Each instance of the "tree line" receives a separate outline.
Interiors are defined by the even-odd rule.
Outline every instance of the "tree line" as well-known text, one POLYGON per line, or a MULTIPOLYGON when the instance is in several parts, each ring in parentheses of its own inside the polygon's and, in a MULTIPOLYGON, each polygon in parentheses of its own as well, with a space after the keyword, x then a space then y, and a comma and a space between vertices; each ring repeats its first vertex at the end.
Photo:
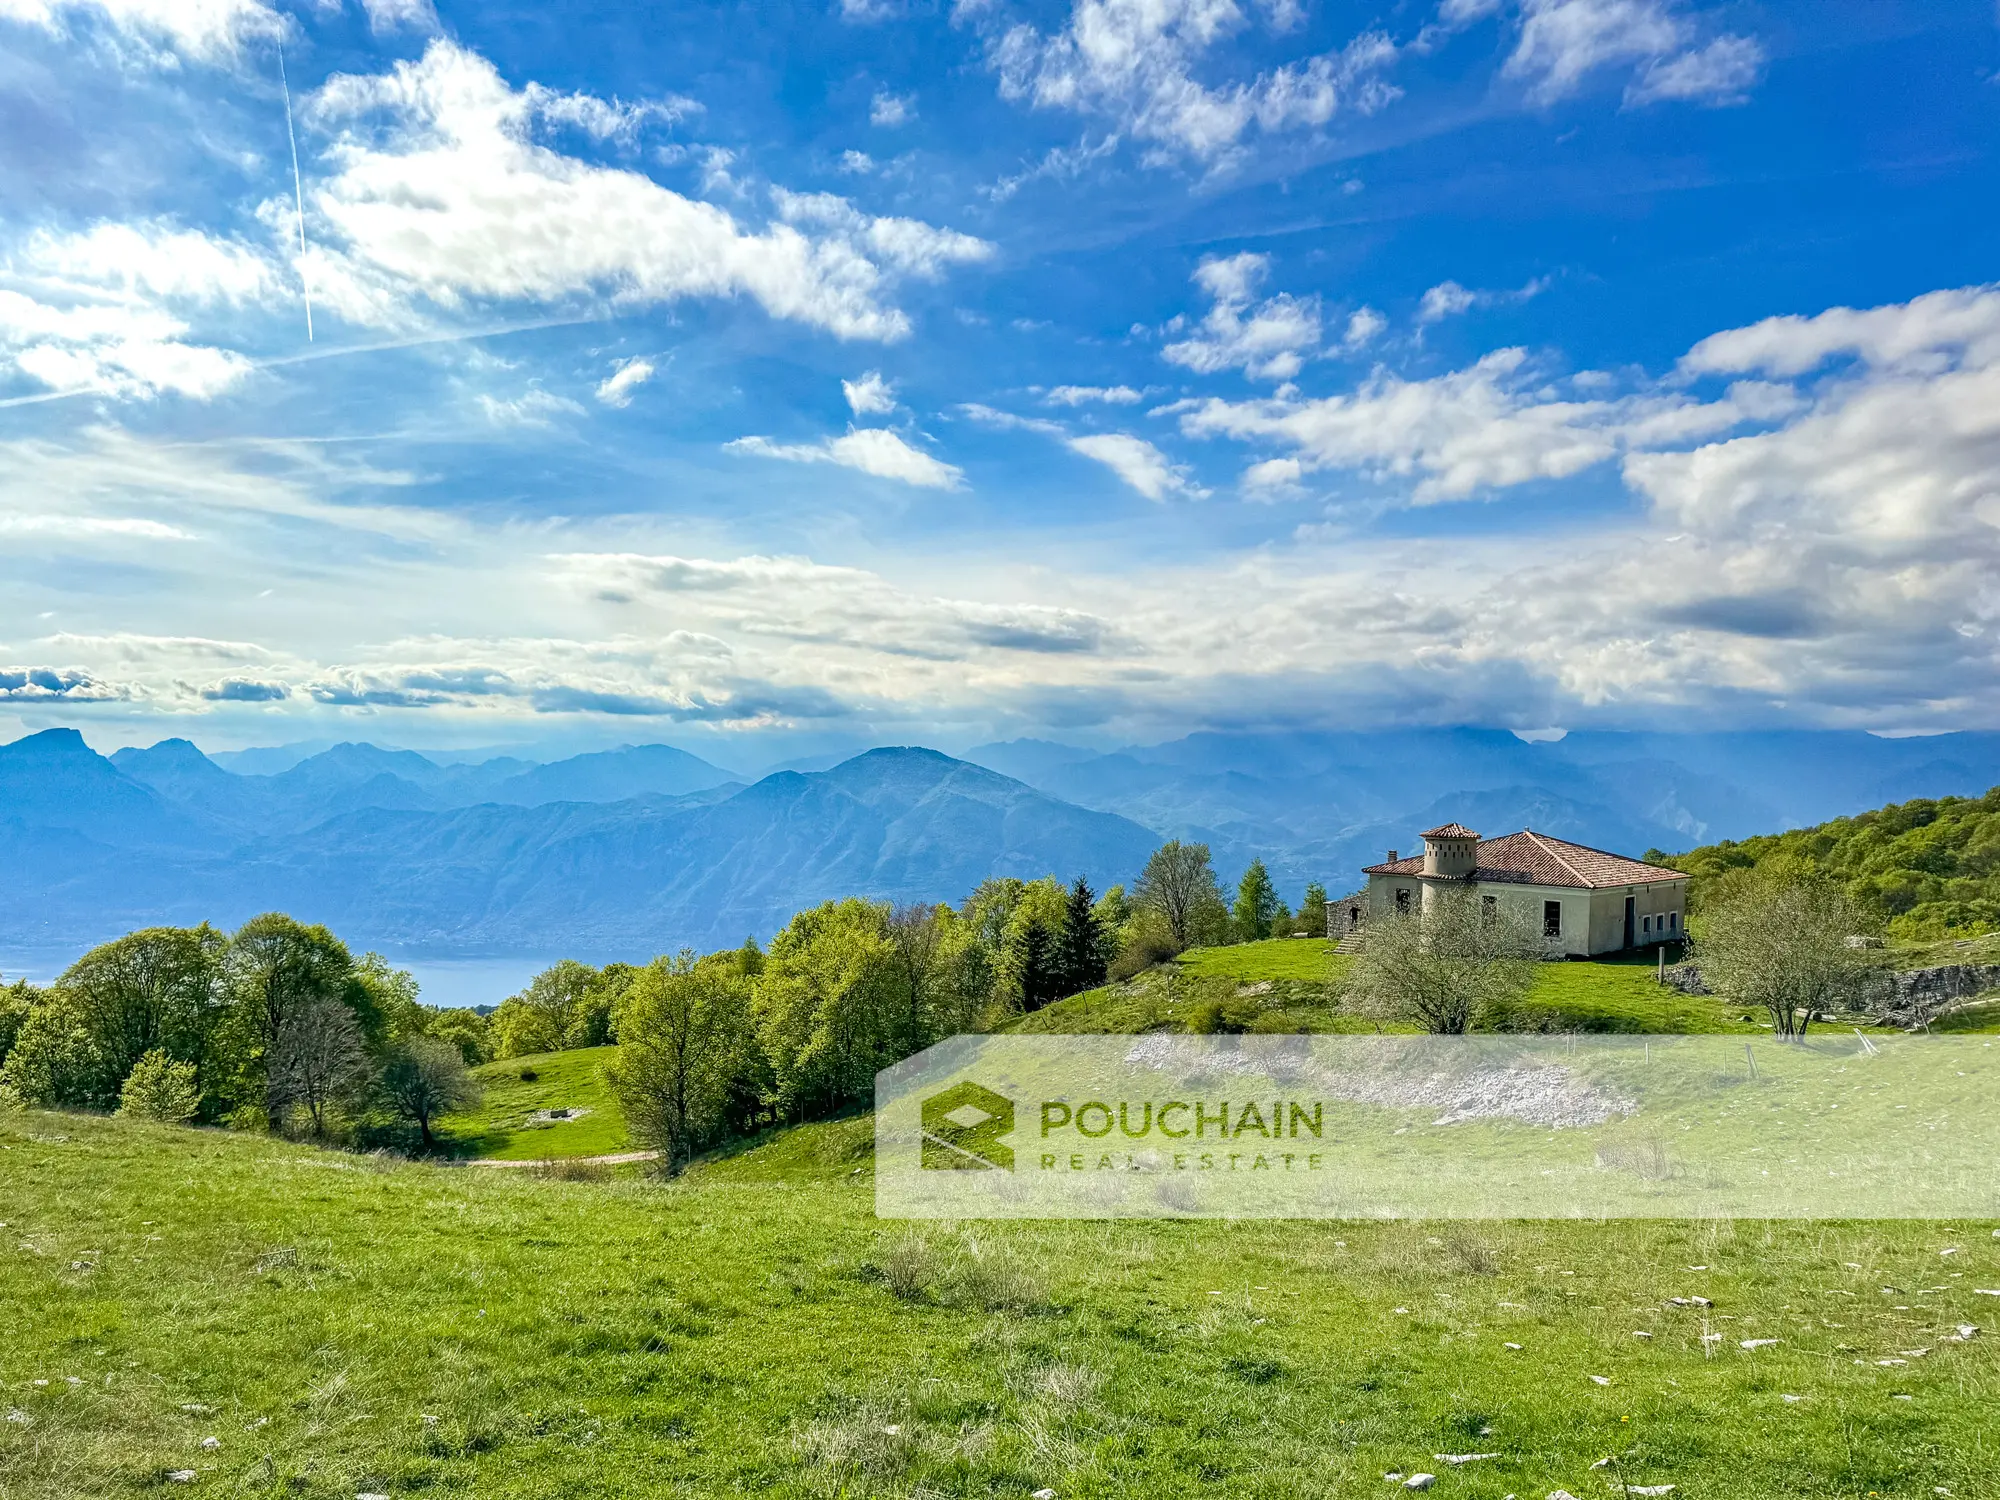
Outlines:
POLYGON ((1324 889, 1310 885, 1296 914, 1280 898, 1262 862, 1254 861, 1227 902, 1204 844, 1170 841, 1154 853, 1133 885, 1096 894, 1085 879, 987 879, 959 905, 838 900, 798 913, 769 944, 600 967, 562 959, 489 1014, 422 1006, 413 977, 372 953, 357 958, 326 928, 267 913, 229 935, 210 927, 145 929, 92 950, 44 990, 21 983, 0 991, 0 1091, 29 1105, 100 1109, 370 1143, 431 1144, 434 1120, 477 1095, 468 1067, 490 1060, 619 1043, 609 1077, 635 1138, 676 1163, 724 1136, 838 1113, 869 1098, 875 1072, 944 1038, 1138 972, 1188 949, 1324 929, 1324 889))

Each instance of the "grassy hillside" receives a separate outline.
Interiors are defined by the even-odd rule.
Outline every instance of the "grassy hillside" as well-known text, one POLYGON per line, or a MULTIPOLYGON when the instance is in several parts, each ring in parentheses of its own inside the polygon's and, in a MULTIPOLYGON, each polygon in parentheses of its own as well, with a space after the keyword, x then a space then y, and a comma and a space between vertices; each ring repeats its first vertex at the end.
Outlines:
POLYGON ((0 1116, 10 1255, 0 1262, 0 1493, 13 1499, 202 1493, 340 1500, 356 1496, 1021 1496, 1046 1485, 1063 1497, 1386 1494, 1383 1473, 1438 1472, 1437 1496, 1602 1494, 1604 1475, 1693 1497, 1983 1495, 2000 1458, 1990 1417, 2000 1391, 1993 1336, 1948 1341, 1955 1325, 1993 1319, 2000 1246, 1987 1225, 1083 1223, 906 1226, 874 1220, 867 1175, 845 1166, 854 1122, 810 1128, 666 1186, 635 1178, 580 1183, 356 1158, 237 1135, 62 1115, 0 1116), (1699 1294, 1714 1308, 1674 1308, 1664 1299, 1699 1294), (1497 1455, 1449 1468, 1436 1453, 1497 1455))
POLYGON ((486 1091, 479 1107, 443 1118, 439 1127, 456 1154, 503 1160, 563 1159, 618 1153, 632 1149, 620 1111, 603 1080, 602 1067, 615 1053, 615 1048, 601 1047, 512 1058, 487 1064, 475 1070, 486 1091), (572 1112, 569 1119, 557 1121, 536 1118, 561 1109, 572 1112))
MULTIPOLYGON (((1190 951, 1171 966, 1074 996, 1016 1020, 1003 1029, 1022 1033, 1085 1034, 1205 1029, 1220 1003, 1231 1029, 1316 1032, 1375 1031, 1375 1023, 1340 1012, 1334 987, 1348 960, 1317 940, 1282 939, 1190 951)), ((1714 1032, 1761 1029, 1708 997, 1690 997, 1657 984, 1654 962, 1646 958, 1543 964, 1531 995, 1507 1022, 1516 1029, 1601 1032, 1714 1032)))
POLYGON ((1919 799, 1784 833, 1716 844, 1664 859, 1696 877, 1696 886, 1731 869, 1751 867, 1778 857, 1808 861, 1842 881, 1852 897, 1886 919, 1891 937, 1907 943, 1975 935, 2000 929, 2000 786, 1977 798, 1919 799))

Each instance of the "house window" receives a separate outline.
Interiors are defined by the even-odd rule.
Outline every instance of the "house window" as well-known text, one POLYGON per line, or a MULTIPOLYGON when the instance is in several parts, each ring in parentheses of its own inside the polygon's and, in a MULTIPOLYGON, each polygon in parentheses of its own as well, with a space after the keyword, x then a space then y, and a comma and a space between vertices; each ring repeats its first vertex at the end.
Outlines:
POLYGON ((1669 913, 1669 919, 1670 930, 1678 931, 1678 913, 1669 913))
POLYGON ((1642 933, 1650 935, 1651 931, 1651 915, 1642 917, 1642 933))
POLYGON ((1559 938, 1562 934, 1561 916, 1562 910, 1560 900, 1546 900, 1543 909, 1543 935, 1548 938, 1559 938))
POLYGON ((1410 891, 1406 888, 1397 890, 1395 899, 1398 912, 1406 914, 1410 908, 1410 891))
POLYGON ((1484 895, 1481 900, 1482 916, 1488 923, 1497 919, 1497 897, 1490 895, 1484 895))

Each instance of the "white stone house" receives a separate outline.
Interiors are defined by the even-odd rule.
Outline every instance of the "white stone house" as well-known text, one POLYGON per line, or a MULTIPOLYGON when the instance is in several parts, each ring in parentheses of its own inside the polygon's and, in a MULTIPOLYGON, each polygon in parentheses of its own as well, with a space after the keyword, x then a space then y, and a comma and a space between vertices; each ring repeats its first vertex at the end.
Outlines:
POLYGON ((1424 854, 1400 859, 1392 849, 1386 862, 1365 868, 1367 886, 1328 905, 1329 936, 1338 939, 1361 931, 1373 913, 1422 908, 1439 890, 1471 888, 1490 903, 1523 913, 1541 931, 1553 954, 1585 957, 1679 941, 1685 936, 1687 875, 1529 830, 1489 840, 1458 824, 1448 824, 1423 833, 1424 854))

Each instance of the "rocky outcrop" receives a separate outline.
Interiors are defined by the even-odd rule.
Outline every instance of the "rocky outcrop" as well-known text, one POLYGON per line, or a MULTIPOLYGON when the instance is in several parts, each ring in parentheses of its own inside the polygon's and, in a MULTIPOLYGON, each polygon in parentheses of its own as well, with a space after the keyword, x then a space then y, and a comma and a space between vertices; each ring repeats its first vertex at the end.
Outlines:
MULTIPOLYGON (((1908 971, 1879 970, 1870 975, 1859 998, 1860 1005, 1883 1024, 1919 1026, 1941 1014, 1951 1003, 2000 989, 2000 965, 1944 965, 1908 971)), ((1688 995, 1708 995, 1712 993, 1702 979, 1698 964, 1687 963, 1666 968, 1663 979, 1668 986, 1688 995)))

